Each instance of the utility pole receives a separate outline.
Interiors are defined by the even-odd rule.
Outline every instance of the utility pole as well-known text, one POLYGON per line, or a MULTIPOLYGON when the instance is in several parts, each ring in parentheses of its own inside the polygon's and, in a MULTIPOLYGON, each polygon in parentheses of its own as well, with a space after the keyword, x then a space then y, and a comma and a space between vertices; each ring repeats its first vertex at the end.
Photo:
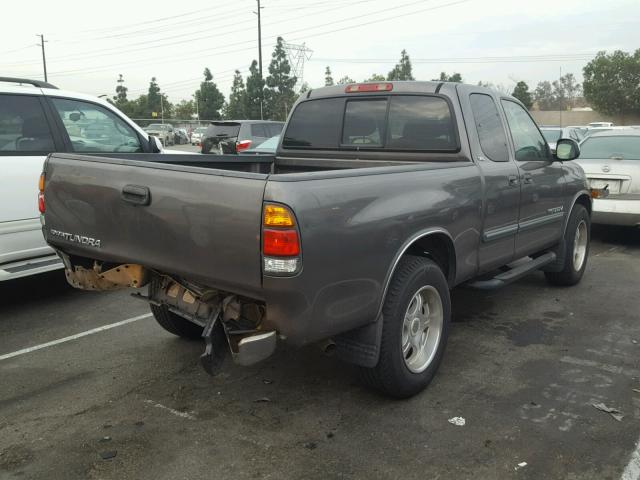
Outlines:
POLYGON ((43 34, 38 34, 40 35, 35 35, 39 37, 40 37, 41 43, 36 45, 41 46, 42 51, 42 55, 44 74, 44 79, 46 83, 48 80, 47 74, 46 59, 45 52, 45 48, 44 44, 45 42, 43 34))
MULTIPOLYGON (((260 79, 263 80, 263 67, 262 54, 261 31, 261 9, 265 7, 261 7, 260 0, 257 0, 257 12, 253 12, 257 15, 258 21, 258 45, 259 67, 259 71, 260 79)), ((263 120, 263 95, 261 95, 260 100, 260 119, 263 120)))
POLYGON ((163 102, 163 98, 162 94, 160 94, 161 112, 161 123, 164 124, 164 113, 163 102))

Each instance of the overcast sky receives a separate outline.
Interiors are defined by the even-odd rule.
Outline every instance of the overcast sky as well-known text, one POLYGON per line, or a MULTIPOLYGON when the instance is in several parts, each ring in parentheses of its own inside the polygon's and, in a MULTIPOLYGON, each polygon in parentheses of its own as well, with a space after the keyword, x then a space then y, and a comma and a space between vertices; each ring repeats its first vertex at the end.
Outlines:
MULTIPOLYGON (((325 67, 330 65, 335 81, 346 74, 359 82, 374 73, 386 74, 397 61, 403 48, 410 54, 416 79, 429 80, 438 76, 441 71, 461 73, 466 83, 485 81, 511 88, 516 81, 524 80, 533 88, 538 81, 556 79, 562 73, 572 72, 580 79, 583 65, 599 50, 634 50, 640 47, 640 0, 535 0, 262 0, 263 62, 266 76, 275 38, 280 34, 289 43, 302 44, 313 51, 304 66, 304 79, 313 87, 323 85, 325 67)), ((45 34, 49 81, 62 88, 96 95, 113 94, 118 74, 123 74, 130 98, 145 92, 153 75, 172 102, 189 98, 198 87, 205 66, 210 68, 222 92, 228 97, 233 70, 240 69, 245 75, 252 59, 257 58, 257 35, 256 0, 211 1, 205 2, 111 0, 107 2, 70 0, 36 1, 5 4, 4 22, 0 34, 0 75, 43 78, 41 53, 36 34, 45 34)))

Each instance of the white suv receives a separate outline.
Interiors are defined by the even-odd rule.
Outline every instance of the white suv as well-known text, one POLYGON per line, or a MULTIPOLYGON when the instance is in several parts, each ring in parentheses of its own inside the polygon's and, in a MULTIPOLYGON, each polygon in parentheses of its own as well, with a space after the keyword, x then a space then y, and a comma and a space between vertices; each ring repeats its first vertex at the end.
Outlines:
POLYGON ((96 97, 59 90, 49 83, 31 80, 0 77, 0 193, 0 281, 7 280, 56 269, 63 267, 60 258, 44 243, 36 197, 38 181, 46 156, 53 152, 70 152, 88 154, 125 152, 160 153, 161 147, 157 139, 151 138, 139 127, 111 104, 96 97))

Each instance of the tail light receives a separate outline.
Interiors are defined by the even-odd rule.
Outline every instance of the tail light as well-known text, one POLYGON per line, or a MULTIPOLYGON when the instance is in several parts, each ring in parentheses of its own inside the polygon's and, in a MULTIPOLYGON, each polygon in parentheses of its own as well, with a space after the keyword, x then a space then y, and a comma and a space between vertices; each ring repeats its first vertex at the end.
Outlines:
POLYGON ((45 176, 44 172, 40 175, 39 182, 38 205, 39 213, 44 214, 45 212, 45 201, 44 196, 45 180, 45 176))
POLYGON ((236 152, 240 152, 248 149, 250 146, 252 142, 251 140, 245 140, 237 142, 236 143, 236 152))
POLYGON ((352 84, 348 85, 345 89, 345 93, 371 92, 386 91, 393 91, 393 83, 362 83, 360 84, 352 84))
POLYGON ((265 204, 263 212, 262 248, 264 272, 268 274, 291 274, 299 270, 301 248, 299 235, 292 211, 287 207, 275 204, 265 204))

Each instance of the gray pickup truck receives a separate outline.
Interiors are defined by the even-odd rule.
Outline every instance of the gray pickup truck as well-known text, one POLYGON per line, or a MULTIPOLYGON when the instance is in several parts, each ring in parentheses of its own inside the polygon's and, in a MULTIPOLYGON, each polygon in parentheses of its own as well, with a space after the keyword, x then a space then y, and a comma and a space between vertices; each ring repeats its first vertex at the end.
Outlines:
POLYGON ((591 195, 581 168, 572 161, 580 151, 574 140, 559 140, 554 156, 527 110, 515 99, 481 87, 439 82, 393 82, 342 85, 307 91, 292 109, 275 155, 260 156, 117 154, 101 157, 52 153, 45 163, 40 195, 44 236, 65 262, 68 281, 79 289, 100 290, 149 286, 148 295, 133 293, 148 303, 159 325, 181 337, 203 337, 206 345, 201 361, 209 373, 217 371, 228 349, 237 363, 248 365, 269 357, 280 340, 296 346, 321 342, 342 358, 361 367, 365 383, 394 397, 410 397, 430 383, 443 357, 451 317, 450 288, 461 284, 489 290, 541 269, 552 284, 573 285, 580 281, 586 266, 590 236, 591 195))

